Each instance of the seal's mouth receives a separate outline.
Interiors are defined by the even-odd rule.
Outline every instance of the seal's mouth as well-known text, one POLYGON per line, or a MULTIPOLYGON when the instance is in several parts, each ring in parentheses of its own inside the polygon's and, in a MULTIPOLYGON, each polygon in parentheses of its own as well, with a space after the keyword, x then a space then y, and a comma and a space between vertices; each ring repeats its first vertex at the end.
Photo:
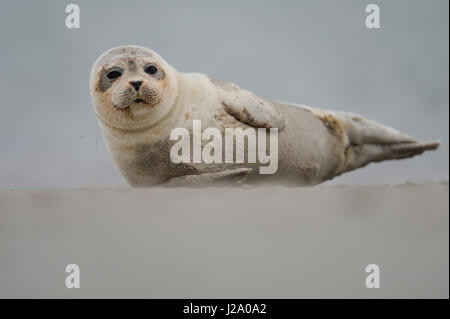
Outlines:
POLYGON ((115 109, 119 111, 125 111, 130 109, 129 105, 128 107, 120 107, 114 106, 115 109))
POLYGON ((147 102, 141 99, 137 99, 133 101, 135 102, 133 103, 140 103, 149 104, 147 102))

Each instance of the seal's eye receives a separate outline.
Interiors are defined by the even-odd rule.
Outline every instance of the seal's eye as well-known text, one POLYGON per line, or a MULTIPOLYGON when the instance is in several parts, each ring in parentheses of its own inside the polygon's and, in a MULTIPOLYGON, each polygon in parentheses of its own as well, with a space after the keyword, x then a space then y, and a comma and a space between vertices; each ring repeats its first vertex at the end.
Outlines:
POLYGON ((111 71, 106 75, 108 79, 112 80, 116 79, 121 76, 121 72, 117 71, 113 70, 115 71, 111 71))
POLYGON ((145 72, 151 75, 153 75, 157 73, 158 71, 157 67, 154 65, 150 64, 145 67, 145 72))

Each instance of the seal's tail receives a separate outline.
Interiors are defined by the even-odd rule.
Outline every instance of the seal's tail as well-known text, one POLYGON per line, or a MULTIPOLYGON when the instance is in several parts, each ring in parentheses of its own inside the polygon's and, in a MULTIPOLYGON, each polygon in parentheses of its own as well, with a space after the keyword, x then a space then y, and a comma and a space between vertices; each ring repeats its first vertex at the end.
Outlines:
POLYGON ((399 159, 408 158, 423 153, 424 151, 437 149, 440 145, 440 141, 430 142, 423 142, 413 138, 394 129, 371 120, 365 119, 355 114, 344 112, 333 112, 333 115, 339 119, 343 125, 344 131, 348 138, 349 148, 347 163, 345 171, 349 171, 366 165, 372 162, 378 162, 386 160, 399 159))

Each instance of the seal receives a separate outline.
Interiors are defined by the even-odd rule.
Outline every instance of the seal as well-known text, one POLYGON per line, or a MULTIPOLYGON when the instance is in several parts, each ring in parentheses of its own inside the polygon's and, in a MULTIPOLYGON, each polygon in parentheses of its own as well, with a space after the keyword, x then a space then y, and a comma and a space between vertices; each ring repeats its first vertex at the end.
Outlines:
MULTIPOLYGON (((203 74, 179 72, 153 51, 144 47, 130 45, 110 49, 99 57, 92 68, 90 80, 91 99, 110 154, 121 173, 132 186, 145 187, 156 185, 208 185, 212 183, 262 183, 266 182, 290 185, 314 185, 373 162, 410 157, 439 147, 440 142, 424 143, 392 128, 364 118, 354 113, 330 111, 276 101, 260 97, 233 84, 213 79, 203 74), (268 141, 273 130, 277 128, 278 156, 277 170, 274 174, 266 175, 257 173, 262 164, 249 161, 248 157, 243 161, 232 163, 220 161, 209 163, 203 161, 174 163, 170 156, 171 148, 177 143, 169 137, 175 128, 183 128, 193 135, 193 120, 200 120, 203 127, 217 128, 222 134, 227 128, 240 129, 263 129, 268 141)), ((250 151, 249 146, 248 139, 244 149, 250 151)), ((236 158, 236 151, 234 147, 232 156, 236 158)), ((203 147, 208 141, 201 141, 203 147)))

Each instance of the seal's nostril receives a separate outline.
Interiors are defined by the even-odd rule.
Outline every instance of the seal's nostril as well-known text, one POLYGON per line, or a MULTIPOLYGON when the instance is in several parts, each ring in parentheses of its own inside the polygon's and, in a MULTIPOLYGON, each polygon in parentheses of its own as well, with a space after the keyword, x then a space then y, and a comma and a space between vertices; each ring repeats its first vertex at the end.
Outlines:
POLYGON ((142 84, 142 81, 131 81, 130 84, 134 87, 137 92, 142 84))

